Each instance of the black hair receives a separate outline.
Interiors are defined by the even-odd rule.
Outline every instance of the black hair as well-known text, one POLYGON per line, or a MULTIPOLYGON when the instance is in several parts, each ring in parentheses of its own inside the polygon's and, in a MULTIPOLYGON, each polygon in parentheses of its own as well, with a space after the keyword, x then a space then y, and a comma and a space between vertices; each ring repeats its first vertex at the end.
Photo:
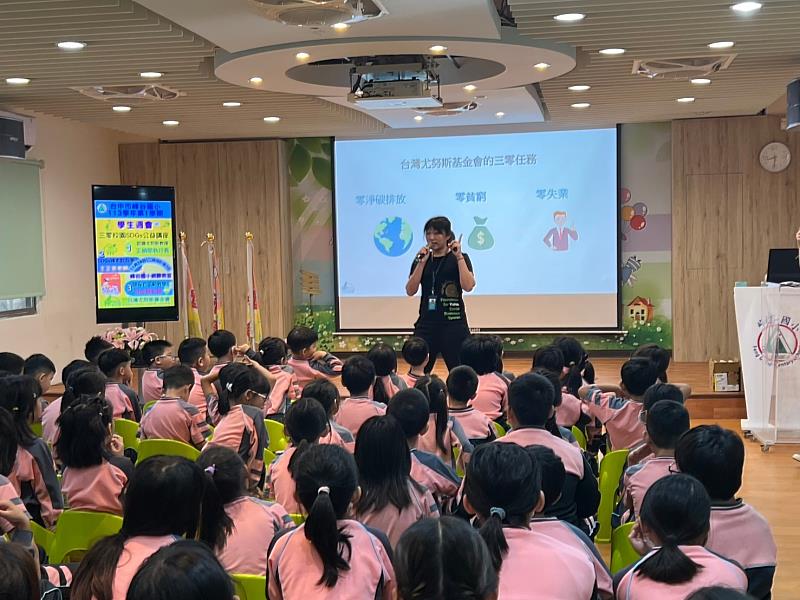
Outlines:
POLYGON ((477 448, 467 465, 464 487, 464 495, 477 514, 481 523, 480 533, 487 545, 495 569, 499 572, 505 555, 509 548, 503 532, 503 526, 528 527, 529 519, 540 501, 541 493, 541 471, 523 448, 515 444, 484 444, 477 448))
POLYGON ((671 356, 669 351, 654 343, 640 345, 634 352, 632 357, 642 357, 650 359, 656 366, 658 379, 663 383, 668 383, 667 372, 671 360, 671 356))
POLYGON ((287 344, 292 352, 293 353, 299 353, 317 342, 319 338, 318 333, 312 328, 305 326, 296 326, 287 334, 287 344))
POLYGON ((40 582, 40 577, 36 567, 36 563, 31 555, 22 545, 13 543, 0 543, 0 598, 18 600, 37 600, 41 597, 40 582))
POLYGON ((131 355, 125 350, 118 348, 111 348, 101 353, 97 359, 97 363, 100 370, 107 377, 112 377, 120 366, 133 361, 131 355))
POLYGON ((127 487, 123 502, 123 524, 118 534, 107 537, 95 544, 80 563, 71 586, 71 599, 76 600, 111 600, 113 582, 117 566, 126 540, 136 536, 161 536, 170 535, 194 537, 199 526, 205 482, 203 470, 192 461, 182 457, 170 456, 155 456, 145 460, 137 465, 127 487))
POLYGON ((745 452, 742 440, 736 433, 716 425, 701 425, 693 428, 684 434, 677 443, 675 454, 676 463, 681 472, 694 476, 702 483, 713 501, 726 501, 732 499, 741 486, 745 452))
POLYGON ((399 391, 390 401, 387 408, 387 413, 393 416, 400 424, 407 439, 419 435, 427 426, 429 418, 429 410, 428 401, 424 393, 417 389, 413 388, 399 391))
POLYGON ((350 503, 358 485, 358 475, 354 459, 347 451, 338 446, 326 444, 315 444, 305 452, 299 461, 293 477, 296 484, 296 495, 307 512, 307 518, 303 527, 305 536, 311 543, 321 560, 324 569, 317 584, 332 588, 337 584, 341 572, 350 570, 349 561, 352 557, 352 548, 349 535, 339 528, 337 521, 347 516, 350 503))
POLYGON ((368 391, 375 381, 376 375, 374 364, 364 356, 356 355, 346 359, 342 368, 341 377, 342 385, 349 391, 351 395, 364 393, 368 391))
POLYGON ((499 367, 500 356, 498 356, 497 343, 493 336, 486 334, 474 334, 467 337, 463 342, 460 349, 460 363, 472 367, 478 375, 483 375, 497 371, 499 367))
POLYGON ((306 385, 303 389, 301 394, 301 398, 314 398, 322 405, 329 418, 334 415, 340 401, 340 394, 338 388, 330 381, 326 379, 316 379, 306 385))
POLYGON ((221 358, 228 354, 236 345, 236 338, 234 334, 227 330, 221 329, 213 332, 207 339, 207 345, 210 353, 217 358, 221 358))
POLYGON ((31 428, 31 421, 35 406, 41 393, 41 389, 38 383, 33 377, 26 375, 11 375, 0 379, 0 406, 8 411, 12 416, 16 433, 17 444, 27 446, 33 443, 36 437, 31 428))
POLYGON ((13 470, 16 460, 16 455, 18 447, 17 431, 13 415, 6 409, 0 406, 0 474, 7 477, 13 470))
POLYGON ((194 337, 185 339, 181 342, 178 348, 178 357, 181 364, 192 367, 205 355, 205 351, 207 347, 207 341, 201 338, 194 337))
POLYGON ((710 499, 702 484, 697 480, 689 475, 678 473, 657 480, 645 494, 640 513, 640 522, 657 536, 660 547, 644 561, 638 564, 635 571, 642 576, 654 581, 672 585, 690 581, 702 567, 694 562, 681 551, 679 545, 704 545, 709 531, 710 515, 710 499))
MULTIPOLYGON (((557 347, 563 354, 565 366, 569 369, 563 384, 571 395, 578 396, 578 392, 583 383, 584 370, 586 370, 592 365, 588 361, 588 355, 579 341, 573 337, 561 336, 553 340, 553 345, 557 347)), ((593 380, 594 370, 592 366, 591 371, 593 380)))
POLYGON ((377 343, 367 353, 366 358, 372 362, 375 368, 376 379, 373 385, 373 400, 387 405, 390 399, 382 378, 390 376, 397 368, 397 358, 396 353, 392 347, 383 343, 377 343))
POLYGON ((646 426, 648 436, 653 445, 660 449, 675 449, 680 437, 690 429, 690 419, 689 414, 683 404, 668 400, 657 402, 647 413, 646 426))
MULTIPOLYGON (((553 403, 554 408, 557 409, 562 403, 562 391, 559 373, 554 371, 543 368, 536 368, 532 372, 545 378, 551 383, 554 392, 553 403)), ((561 438, 561 431, 556 419, 556 411, 554 410, 550 415, 544 425, 545 429, 555 436, 561 438)))
POLYGON ((545 500, 544 510, 545 510, 557 502, 561 497, 566 479, 566 471, 562 460, 552 449, 541 445, 533 445, 525 447, 525 449, 532 461, 539 466, 541 477, 541 487, 545 500))
POLYGON ((267 366, 278 365, 284 362, 288 354, 288 348, 287 344, 283 339, 276 337, 268 337, 261 340, 258 346, 258 351, 262 365, 267 366))
POLYGON ((441 452, 447 456, 452 450, 445 445, 444 438, 447 431, 449 413, 448 413, 446 385, 437 375, 430 375, 421 378, 417 381, 414 387, 424 393, 428 401, 429 413, 435 415, 435 439, 436 445, 441 452))
POLYGON ((394 564, 396 572, 400 600, 431 600, 443 598, 449 600, 487 600, 498 592, 498 575, 491 563, 491 558, 485 543, 478 533, 464 520, 454 517, 425 518, 414 524, 403 533, 396 547, 394 564))
POLYGON ((240 403, 243 396, 249 391, 268 396, 270 392, 270 385, 267 379, 258 371, 241 363, 229 363, 219 371, 219 381, 223 388, 218 400, 218 407, 220 414, 227 415, 234 403, 240 403))
POLYGON ((84 357, 90 362, 97 364, 98 357, 103 352, 114 347, 112 343, 98 336, 94 336, 86 342, 84 350, 84 357))
POLYGON ((12 374, 19 375, 23 374, 23 372, 25 361, 21 356, 11 352, 0 352, 0 371, 5 371, 12 374))
POLYGON ((60 415, 73 403, 83 396, 100 396, 104 394, 107 379, 95 364, 91 364, 87 367, 78 368, 72 371, 64 382, 65 387, 65 391, 60 404, 60 415))
POLYGON ((461 365, 449 371, 446 383, 447 391, 450 398, 455 402, 462 404, 466 404, 476 395, 479 381, 476 371, 467 365, 461 365))
POLYGON ((162 356, 165 351, 173 346, 172 343, 166 340, 153 340, 146 343, 142 348, 141 352, 144 363, 149 366, 153 364, 158 357, 162 356))
POLYGON ((65 467, 84 468, 100 465, 109 456, 105 446, 110 434, 109 428, 113 421, 113 412, 111 407, 104 398, 95 396, 85 396, 72 403, 67 409, 63 411, 57 421, 60 430, 60 434, 55 442, 55 446, 59 460, 65 467))
POLYGON ((644 410, 650 410, 656 402, 663 400, 668 400, 684 404, 685 400, 683 393, 677 386, 666 383, 655 383, 648 388, 644 394, 642 403, 644 410))
POLYGON ((647 390, 651 386, 655 383, 658 377, 656 366, 650 359, 641 357, 628 359, 621 367, 621 376, 622 382, 628 392, 634 396, 642 396, 647 390))
POLYGON ((405 361, 412 367, 417 367, 423 365, 428 357, 429 353, 429 347, 426 341, 422 338, 414 336, 406 340, 402 348, 402 355, 405 361))
POLYGON ((325 434, 329 426, 329 421, 327 413, 320 403, 313 398, 301 398, 289 406, 284 419, 284 429, 295 450, 288 464, 288 468, 293 477, 299 461, 308 448, 317 443, 321 436, 325 434))
POLYGON ((132 580, 126 596, 126 600, 232 600, 234 596, 234 586, 232 580, 211 550, 204 544, 190 540, 181 540, 163 547, 146 559, 132 580))
POLYGON ((208 446, 196 461, 199 467, 204 471, 207 481, 203 502, 203 513, 201 518, 200 539, 217 551, 224 548, 227 538, 231 534, 234 524, 224 509, 225 505, 247 494, 247 469, 241 457, 233 450, 224 446, 208 446))
POLYGON ((512 409, 520 426, 526 426, 543 427, 552 413, 554 406, 555 392, 551 383, 546 377, 535 373, 526 373, 515 379, 509 386, 508 400, 510 409, 512 409))
POLYGON ((702 588, 687 596, 685 600, 755 600, 753 596, 728 587, 720 586, 711 586, 702 588))
POLYGON ((563 377, 563 370, 566 365, 563 352, 556 345, 548 345, 537 348, 535 352, 534 351, 531 369, 541 368, 550 370, 558 373, 559 377, 563 377))
POLYGON ((446 216, 436 216, 427 220, 422 231, 427 234, 428 231, 432 231, 444 234, 447 238, 448 242, 454 239, 454 234, 453 234, 451 221, 446 216))
POLYGON ((194 385, 195 379, 193 371, 188 367, 184 365, 177 365, 163 371, 163 390, 172 389, 177 389, 189 385, 194 385))
POLYGON ((99 371, 94 363, 81 359, 74 359, 62 368, 61 375, 61 381, 64 385, 66 387, 68 379, 73 372, 88 367, 94 368, 94 369, 99 371))
POLYGON ((56 368, 53 362, 48 357, 43 354, 38 353, 30 355, 24 362, 23 374, 35 377, 41 374, 56 374, 56 368))

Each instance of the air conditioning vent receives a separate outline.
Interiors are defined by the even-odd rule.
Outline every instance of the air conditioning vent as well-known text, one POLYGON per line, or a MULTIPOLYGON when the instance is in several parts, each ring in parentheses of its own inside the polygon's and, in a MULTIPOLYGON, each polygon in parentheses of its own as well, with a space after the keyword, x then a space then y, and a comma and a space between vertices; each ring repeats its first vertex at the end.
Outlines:
POLYGON ((143 102, 172 100, 187 94, 164 86, 151 84, 136 84, 134 85, 124 85, 76 87, 71 88, 81 93, 94 99, 103 100, 108 100, 143 101, 143 102))
POLYGON ((457 116, 474 110, 478 108, 478 104, 473 101, 467 103, 461 102, 454 102, 444 103, 440 108, 429 108, 431 109, 419 108, 415 110, 417 112, 426 116, 439 117, 448 117, 457 116))
POLYGON ((652 79, 673 80, 687 80, 712 74, 728 68, 737 54, 727 54, 725 55, 669 58, 663 59, 648 59, 634 61, 632 73, 652 79))
POLYGON ((355 23, 384 16, 387 12, 379 0, 250 0, 267 19, 288 25, 315 28, 327 27, 339 23, 355 23))

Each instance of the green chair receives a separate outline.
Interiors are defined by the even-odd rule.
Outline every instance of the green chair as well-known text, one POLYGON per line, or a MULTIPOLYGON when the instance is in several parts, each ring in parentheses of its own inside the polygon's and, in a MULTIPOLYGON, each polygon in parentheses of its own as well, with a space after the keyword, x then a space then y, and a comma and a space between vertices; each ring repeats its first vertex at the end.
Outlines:
POLYGON ((114 419, 114 432, 122 437, 125 449, 130 449, 137 450, 139 446, 140 441, 138 437, 139 425, 137 422, 131 420, 120 418, 114 419))
POLYGON ((30 523, 35 543, 49 556, 52 545, 55 538, 55 533, 52 531, 43 527, 34 521, 31 521, 30 523))
POLYGON ((507 432, 506 431, 503 427, 503 426, 498 423, 494 421, 492 421, 492 427, 494 428, 495 434, 498 439, 505 436, 507 432))
POLYGON ((142 416, 146 413, 154 406, 157 401, 155 399, 154 401, 150 401, 146 403, 145 404, 142 411, 142 416))
POLYGON ((164 455, 171 456, 181 456, 193 461, 197 459, 200 455, 200 451, 192 446, 176 440, 154 439, 146 439, 140 441, 138 451, 137 464, 152 456, 164 455))
POLYGON ((289 443, 285 436, 284 424, 270 419, 265 419, 264 423, 269 436, 269 449, 276 454, 282 452, 288 448, 289 443))
POLYGON ((75 560, 75 553, 84 554, 97 542, 106 537, 118 533, 122 526, 123 519, 116 515, 103 513, 74 510, 66 510, 60 515, 56 528, 54 538, 50 546, 49 561, 52 564, 67 562, 68 558, 75 560))
POLYGON ((603 457, 600 463, 599 472, 600 503, 598 510, 598 517, 599 529, 595 538, 595 542, 606 543, 611 542, 612 524, 611 526, 612 514, 619 500, 618 492, 621 477, 625 468, 629 449, 625 449, 610 452, 603 457))
POLYGON ((265 447, 263 454, 263 459, 265 467, 268 468, 271 463, 277 458, 277 455, 269 449, 265 447))
POLYGON ((612 573, 616 573, 639 560, 641 557, 630 542, 629 536, 635 525, 634 521, 617 527, 612 533, 611 540, 611 562, 610 566, 612 573))
POLYGON ((235 586, 236 594, 240 600, 266 600, 266 576, 238 574, 230 574, 235 586))
POLYGON ((37 437, 41 438, 43 435, 43 426, 41 422, 32 422, 34 423, 30 423, 30 428, 34 435, 37 437))
POLYGON ((584 431, 580 428, 574 425, 571 429, 572 433, 576 439, 580 448, 585 451, 587 447, 587 440, 584 431))
POLYGON ((289 515, 293 522, 298 526, 304 523, 306 519, 306 516, 302 514, 296 513, 292 513, 289 515))
POLYGON ((464 469, 459 463, 459 459, 461 455, 462 451, 461 447, 454 446, 452 449, 453 453, 453 463, 455 466, 456 473, 459 477, 463 478, 465 475, 464 469))

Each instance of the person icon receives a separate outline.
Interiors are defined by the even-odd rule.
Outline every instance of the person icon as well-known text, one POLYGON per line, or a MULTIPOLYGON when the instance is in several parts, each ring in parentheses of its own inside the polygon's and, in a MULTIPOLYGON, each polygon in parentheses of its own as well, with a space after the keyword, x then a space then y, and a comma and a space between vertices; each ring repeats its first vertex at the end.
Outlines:
POLYGON ((567 211, 555 211, 553 214, 554 221, 556 226, 549 230, 543 240, 544 244, 555 251, 569 251, 569 239, 578 240, 578 232, 573 228, 565 227, 567 216, 567 211))

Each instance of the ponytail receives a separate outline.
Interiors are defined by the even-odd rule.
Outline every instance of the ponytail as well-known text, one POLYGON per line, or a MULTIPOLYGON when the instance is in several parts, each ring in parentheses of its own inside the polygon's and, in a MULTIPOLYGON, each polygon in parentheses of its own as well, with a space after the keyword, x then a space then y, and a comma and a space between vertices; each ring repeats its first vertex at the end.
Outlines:
POLYGON ((225 511, 225 505, 245 495, 246 489, 247 470, 240 456, 232 449, 222 446, 213 446, 204 451, 195 463, 204 471, 203 500, 202 504, 198 537, 217 553, 224 548, 227 538, 231 534, 234 523, 225 511))
POLYGON ((387 405, 390 399, 389 395, 386 390, 386 385, 382 377, 376 377, 375 381, 372 388, 372 397, 374 401, 382 404, 387 405))
POLYGON ((329 588, 334 587, 338 581, 340 571, 346 571, 350 569, 349 563, 343 557, 339 549, 342 544, 346 549, 349 557, 352 549, 349 539, 338 527, 336 512, 330 496, 330 489, 326 486, 321 486, 318 490, 317 496, 310 508, 304 527, 305 536, 312 544, 321 558, 323 566, 323 573, 318 583, 329 588))
POLYGON ((492 562, 494 568, 498 573, 502 565, 503 559, 508 551, 509 547, 503 532, 503 521, 506 515, 504 509, 497 507, 491 507, 489 518, 485 520, 479 531, 487 546, 492 562))
POLYGON ((231 518, 226 513, 224 503, 215 481, 216 464, 212 464, 204 468, 205 477, 199 527, 199 539, 206 544, 215 552, 220 552, 225 546, 228 537, 232 532, 234 524, 231 518))
POLYGON ((38 382, 32 377, 28 375, 11 375, 0 379, 0 407, 4 408, 11 414, 16 434, 17 443, 24 446, 32 444, 37 436, 32 432, 30 420, 34 410, 35 404, 41 394, 41 388, 38 382))
POLYGON ((12 414, 4 408, 0 407, 0 475, 7 476, 12 472, 15 463, 18 445, 16 428, 12 414))
POLYGON ((260 393, 269 394, 270 389, 269 384, 263 376, 253 369, 241 363, 230 363, 220 370, 219 379, 222 389, 221 393, 218 399, 218 409, 221 416, 229 413, 232 406, 249 390, 260 393))
POLYGON ((290 439, 295 448, 294 452, 289 462, 288 467, 290 473, 294 479, 298 462, 302 456, 310 447, 318 442, 320 437, 324 434, 329 426, 329 421, 326 411, 316 399, 310 398, 301 398, 289 407, 284 420, 284 427, 286 434, 290 439))
POLYGON ((430 413, 435 415, 435 437, 436 445, 443 454, 447 455, 452 451, 445 446, 444 437, 447 430, 448 420, 448 413, 446 389, 446 385, 440 378, 435 375, 431 375, 419 379, 414 387, 425 393, 428 400, 430 413))
POLYGON ((291 457, 287 466, 290 473, 293 478, 296 471, 298 462, 302 456, 308 449, 312 444, 307 441, 308 440, 303 439, 297 445, 291 457))
MULTIPOLYGON (((579 390, 583 383, 583 373, 588 363, 588 356, 584 350, 582 345, 575 338, 563 336, 557 338, 553 341, 553 345, 560 349, 563 355, 566 368, 568 369, 567 374, 564 380, 564 385, 569 393, 577 397, 579 390)), ((593 380, 594 370, 592 366, 591 373, 593 380)))
POLYGON ((109 427, 112 422, 112 410, 105 398, 93 396, 82 396, 65 409, 57 420, 60 430, 60 434, 55 444, 59 459, 65 467, 83 468, 100 465, 107 456, 106 443, 109 433, 109 427))
POLYGON ((373 363, 375 370, 376 379, 373 385, 373 400, 388 405, 390 398, 387 388, 384 378, 389 377, 397 368, 397 358, 395 350, 389 345, 382 343, 378 343, 371 348, 365 357, 373 363))
POLYGON ((666 542, 650 556, 638 567, 637 572, 648 579, 672 585, 690 581, 703 567, 694 562, 679 548, 677 543, 673 542, 666 542))
POLYGON ((113 600, 113 583, 118 563, 123 551, 125 543, 130 536, 123 528, 119 533, 105 538, 96 543, 85 557, 81 560, 70 588, 70 596, 72 600, 113 600))

